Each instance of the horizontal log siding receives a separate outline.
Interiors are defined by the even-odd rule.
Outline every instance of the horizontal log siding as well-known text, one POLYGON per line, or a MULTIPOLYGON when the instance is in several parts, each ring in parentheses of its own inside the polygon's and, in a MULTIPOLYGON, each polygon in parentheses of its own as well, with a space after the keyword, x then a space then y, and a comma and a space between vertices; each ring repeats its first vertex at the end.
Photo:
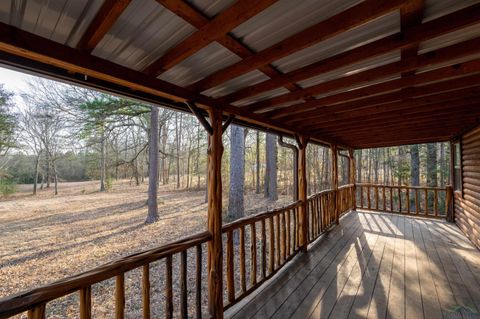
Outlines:
POLYGON ((480 249, 480 126, 462 136, 462 153, 463 195, 459 192, 455 192, 455 221, 459 227, 472 242, 480 249))

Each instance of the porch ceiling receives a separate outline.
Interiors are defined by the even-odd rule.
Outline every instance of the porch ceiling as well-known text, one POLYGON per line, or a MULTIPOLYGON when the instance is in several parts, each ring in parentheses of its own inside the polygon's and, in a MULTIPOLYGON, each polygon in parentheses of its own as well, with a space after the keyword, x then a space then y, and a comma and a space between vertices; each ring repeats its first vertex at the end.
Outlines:
POLYGON ((287 0, 258 0, 254 1, 208 0, 179 1, 173 0, 97 1, 77 0, 12 0, 0 2, 0 63, 33 71, 186 110, 185 101, 196 101, 201 108, 213 107, 222 109, 226 115, 233 114, 242 123, 274 129, 280 132, 306 134, 317 140, 357 148, 373 147, 448 140, 477 124, 480 116, 480 0, 363 0, 309 0, 300 2, 287 0))

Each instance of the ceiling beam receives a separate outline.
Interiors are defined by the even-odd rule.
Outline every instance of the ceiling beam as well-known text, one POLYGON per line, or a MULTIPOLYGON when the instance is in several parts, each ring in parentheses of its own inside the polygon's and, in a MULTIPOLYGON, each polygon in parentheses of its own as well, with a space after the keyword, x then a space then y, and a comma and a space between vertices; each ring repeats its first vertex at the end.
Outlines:
MULTIPOLYGON (((229 103, 266 92, 289 83, 295 83, 339 68, 348 66, 363 60, 398 50, 443 34, 464 28, 476 23, 480 20, 480 3, 467 8, 427 22, 410 30, 407 34, 400 33, 392 35, 354 49, 339 54, 265 81, 243 89, 218 99, 222 103, 229 103)), ((300 91, 293 94, 287 94, 275 98, 275 104, 281 99, 286 100, 295 100, 312 96, 306 91, 300 91)), ((270 102, 262 101, 261 103, 268 103, 273 106, 274 101, 270 102)))
POLYGON ((366 23, 374 19, 398 8, 404 3, 400 0, 367 0, 315 25, 289 37, 270 47, 263 50, 252 56, 230 66, 220 70, 193 84, 189 88, 197 92, 201 92, 263 66, 281 58, 308 47, 355 27, 366 23))
MULTIPOLYGON (((392 76, 399 75, 404 72, 412 71, 418 68, 423 68, 446 63, 467 57, 480 51, 480 37, 456 44, 401 61, 395 62, 357 73, 328 81, 294 92, 249 105, 243 108, 250 111, 256 111, 277 105, 283 103, 305 99, 310 96, 315 96, 324 94, 341 89, 350 88, 357 85, 367 85, 374 81, 380 80, 392 76)), ((283 114, 288 114, 289 111, 300 111, 303 107, 299 104, 287 107, 285 110, 279 110, 273 114, 275 116, 283 114)))
POLYGON ((224 36, 233 29, 265 9, 278 0, 243 0, 236 2, 231 6, 219 14, 214 18, 184 40, 169 50, 161 57, 148 66, 143 70, 147 75, 157 76, 184 60, 216 40, 224 36))
POLYGON ((131 2, 131 0, 105 0, 105 1, 91 22, 77 45, 77 48, 89 52, 91 52, 108 32, 113 25, 131 2))
POLYGON ((306 121, 315 122, 317 118, 322 118, 326 120, 331 116, 338 114, 347 113, 351 115, 357 113, 363 114, 378 105, 385 105, 408 99, 405 103, 421 103, 418 101, 426 101, 426 103, 439 102, 459 98, 466 97, 472 94, 476 94, 480 83, 480 75, 476 75, 468 76, 463 78, 450 80, 412 88, 408 93, 400 90, 392 92, 327 106, 321 107, 314 110, 297 115, 286 120, 287 123, 298 123, 306 121))
MULTIPOLYGON (((198 29, 200 29, 210 22, 209 18, 201 12, 185 1, 173 0, 157 0, 157 2, 183 19, 198 29)), ((234 37, 230 32, 217 39, 217 42, 243 59, 252 56, 255 52, 244 44, 238 39, 234 37)), ((258 69, 269 77, 274 77, 283 74, 274 67, 270 65, 266 65, 258 69)), ((300 88, 294 84, 286 84, 285 87, 292 92, 300 88)))
POLYGON ((480 72, 480 59, 470 61, 425 72, 419 74, 411 77, 397 79, 351 90, 342 92, 302 103, 297 104, 263 113, 263 115, 272 118, 277 119, 312 110, 324 106, 370 96, 407 87, 427 84, 433 82, 442 81, 446 81, 454 78, 458 78, 470 74, 480 72))

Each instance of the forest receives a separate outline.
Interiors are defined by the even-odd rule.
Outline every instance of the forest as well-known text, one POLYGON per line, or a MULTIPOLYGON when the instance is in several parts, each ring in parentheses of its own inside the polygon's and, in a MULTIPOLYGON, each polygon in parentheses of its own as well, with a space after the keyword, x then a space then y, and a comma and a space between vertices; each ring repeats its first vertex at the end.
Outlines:
MULTIPOLYGON (((35 78, 30 81, 28 92, 11 92, 1 87, 0 126, 1 133, 0 158, 1 190, 4 197, 14 193, 16 184, 32 184, 31 192, 34 196, 38 190, 52 189, 55 195, 62 191, 62 182, 98 181, 98 192, 108 191, 117 180, 128 180, 131 186, 148 183, 148 201, 149 213, 146 219, 147 224, 158 220, 157 190, 159 185, 172 185, 179 190, 204 190, 206 186, 207 134, 193 115, 71 85, 35 78), (22 103, 15 102, 14 94, 19 96, 22 103)), ((224 136, 225 149, 223 159, 222 179, 228 204, 225 208, 225 219, 231 220, 244 215, 250 209, 244 205, 244 193, 262 194, 272 202, 278 199, 279 194, 295 200, 295 181, 294 140, 232 124, 224 136)), ((429 144, 359 150, 355 150, 356 164, 356 181, 388 185, 443 186, 449 182, 449 146, 445 143, 429 144)), ((307 167, 308 193, 312 194, 331 187, 331 150, 326 146, 310 143, 307 149, 307 167)), ((348 183, 348 158, 339 156, 339 185, 348 183)))

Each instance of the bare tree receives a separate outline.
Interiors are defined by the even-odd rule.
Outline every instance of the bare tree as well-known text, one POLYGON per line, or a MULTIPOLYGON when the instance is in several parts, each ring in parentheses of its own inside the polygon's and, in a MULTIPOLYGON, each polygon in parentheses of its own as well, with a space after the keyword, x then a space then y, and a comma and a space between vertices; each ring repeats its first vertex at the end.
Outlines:
POLYGON ((266 162, 265 177, 264 196, 271 200, 278 200, 277 187, 277 138, 274 134, 266 133, 266 162))
POLYGON ((159 130, 158 109, 156 106, 152 106, 151 109, 150 131, 149 134, 149 176, 148 199, 148 213, 146 221, 147 224, 156 222, 159 218, 158 213, 158 203, 157 199, 158 187, 158 142, 159 130))

